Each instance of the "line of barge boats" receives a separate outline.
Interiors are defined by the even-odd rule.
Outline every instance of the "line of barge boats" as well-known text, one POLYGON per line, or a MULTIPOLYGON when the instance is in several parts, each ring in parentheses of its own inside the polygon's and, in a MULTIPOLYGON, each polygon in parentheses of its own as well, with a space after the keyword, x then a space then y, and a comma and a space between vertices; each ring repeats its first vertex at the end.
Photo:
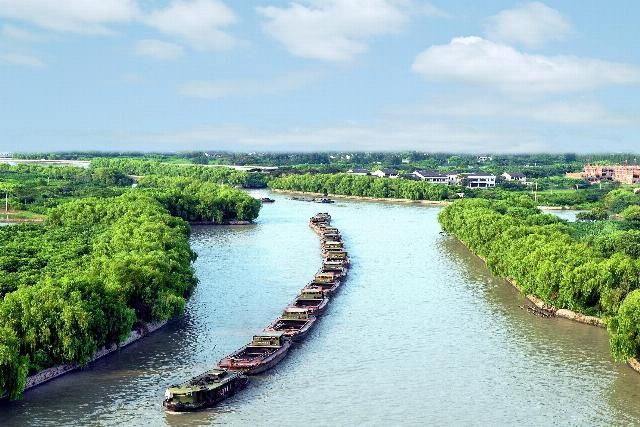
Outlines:
POLYGON ((327 213, 320 213, 313 216, 309 222, 311 228, 320 236, 323 260, 322 266, 313 278, 284 310, 280 317, 267 326, 263 331, 253 336, 251 342, 220 360, 216 368, 199 375, 184 383, 169 387, 166 391, 163 405, 166 409, 177 412, 192 411, 213 406, 244 388, 248 382, 247 375, 255 375, 272 368, 284 359, 293 344, 304 339, 327 308, 331 294, 335 293, 344 282, 349 266, 349 257, 343 245, 341 234, 337 228, 331 226, 331 216, 327 213))

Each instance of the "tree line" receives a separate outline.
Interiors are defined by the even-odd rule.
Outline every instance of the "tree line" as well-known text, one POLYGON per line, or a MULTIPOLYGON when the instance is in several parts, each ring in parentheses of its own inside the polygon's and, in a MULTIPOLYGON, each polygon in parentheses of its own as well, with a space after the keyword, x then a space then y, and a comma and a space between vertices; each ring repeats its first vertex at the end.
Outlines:
MULTIPOLYGON (((638 258, 640 245, 629 244, 627 248, 618 246, 608 238, 626 241, 625 237, 604 234, 577 234, 574 226, 552 215, 541 214, 528 197, 515 197, 507 200, 491 201, 478 199, 457 201, 444 209, 439 216, 443 229, 458 238, 475 253, 483 258, 492 272, 517 284, 524 294, 532 294, 557 307, 603 317, 611 334, 610 344, 613 357, 618 361, 640 356, 640 262, 638 258), (597 246, 590 238, 600 241, 597 246)), ((611 229, 611 222, 602 222, 599 227, 611 229)), ((628 227, 617 223, 616 229, 628 227)), ((633 231, 636 243, 638 231, 633 231)))
MULTIPOLYGON (((6 392, 13 398, 19 398, 24 388, 27 376, 42 369, 64 363, 87 363, 100 347, 123 341, 140 322, 168 319, 184 310, 185 302, 197 283, 192 266, 195 256, 189 245, 190 226, 187 221, 211 221, 219 223, 229 219, 255 220, 261 203, 240 190, 187 177, 168 177, 150 176, 141 179, 138 188, 121 188, 122 195, 107 197, 82 197, 63 202, 47 210, 47 220, 42 224, 25 224, 0 227, 0 366, 0 395, 6 392)), ((99 168, 90 173, 105 179, 103 189, 112 188, 111 174, 95 173, 99 168)))
POLYGON ((306 174, 302 175, 288 175, 270 180, 268 184, 269 188, 293 191, 310 192, 343 195, 382 198, 392 198, 416 200, 444 200, 455 196, 455 187, 412 180, 398 179, 385 179, 369 176, 361 176, 345 174, 306 174))
POLYGON ((155 175, 193 178, 202 181, 217 183, 246 188, 264 188, 266 185, 267 175, 263 173, 250 173, 223 166, 183 165, 164 163, 160 161, 138 159, 120 158, 99 158, 91 160, 91 168, 111 168, 128 175, 140 176, 155 175))

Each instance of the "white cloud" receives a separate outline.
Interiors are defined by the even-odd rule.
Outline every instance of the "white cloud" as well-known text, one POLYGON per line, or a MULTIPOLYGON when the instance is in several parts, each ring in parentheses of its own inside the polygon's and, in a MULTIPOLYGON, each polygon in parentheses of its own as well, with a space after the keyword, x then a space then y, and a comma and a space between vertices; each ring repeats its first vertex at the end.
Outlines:
POLYGON ((263 26, 264 30, 284 45, 289 52, 297 56, 330 61, 347 61, 367 50, 366 40, 374 36, 397 32, 408 22, 408 1, 380 0, 309 0, 306 4, 292 3, 287 8, 274 6, 258 7, 257 11, 267 19, 263 26))
POLYGON ((237 22, 237 18, 234 12, 221 1, 217 0, 174 0, 166 8, 153 11, 143 20, 146 24, 165 34, 183 39, 197 49, 202 50, 218 50, 227 49, 234 46, 237 42, 234 37, 226 33, 223 29, 237 22))
POLYGON ((188 82, 179 87, 178 91, 181 95, 192 97, 207 99, 216 99, 228 97, 242 96, 247 97, 265 95, 270 95, 292 91, 310 84, 317 80, 321 74, 314 72, 293 72, 270 80, 262 81, 240 80, 214 81, 196 81, 188 82))
POLYGON ((640 67, 633 65, 572 56, 549 56, 526 54, 506 45, 496 43, 477 37, 461 37, 452 39, 449 44, 432 46, 418 55, 412 67, 414 71, 428 79, 440 81, 448 81, 472 84, 494 86, 504 91, 534 94, 588 90, 603 86, 616 85, 636 85, 640 83, 640 67))
POLYGON ((46 29, 78 33, 101 34, 109 33, 108 25, 113 24, 130 22, 137 16, 138 10, 135 0, 0 0, 0 16, 8 18, 26 21, 46 29))
POLYGON ((560 12, 539 2, 531 2, 514 8, 501 11, 496 15, 488 19, 486 30, 486 37, 492 40, 508 43, 517 43, 532 47, 538 47, 548 41, 561 40, 568 36, 572 31, 572 24, 560 12))
POLYGON ((134 52, 136 55, 143 56, 158 60, 174 60, 180 57, 183 53, 183 48, 177 44, 151 39, 146 39, 136 42, 134 48, 134 52))
POLYGON ((47 65, 40 59, 34 56, 25 54, 13 53, 0 53, 0 64, 3 63, 11 65, 21 66, 31 68, 43 68, 47 65))

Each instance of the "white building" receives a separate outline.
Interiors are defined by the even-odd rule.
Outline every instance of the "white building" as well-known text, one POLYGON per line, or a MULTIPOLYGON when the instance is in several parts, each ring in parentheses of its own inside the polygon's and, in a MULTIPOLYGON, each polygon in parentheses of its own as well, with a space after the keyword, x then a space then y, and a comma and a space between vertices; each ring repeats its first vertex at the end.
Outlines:
POLYGON ((393 169, 379 169, 374 172, 371 175, 379 177, 396 178, 399 176, 397 171, 393 169))
POLYGON ((517 182, 526 183, 527 179, 525 175, 521 173, 512 172, 504 172, 501 176, 505 178, 506 181, 513 181, 517 182))
POLYGON ((491 174, 480 172, 473 173, 467 173, 461 174, 462 178, 462 183, 465 187, 470 188, 492 188, 496 186, 496 176, 491 174))
POLYGON ((412 173, 413 176, 423 181, 434 183, 445 184, 449 184, 449 180, 448 175, 438 172, 426 170, 419 170, 412 173))

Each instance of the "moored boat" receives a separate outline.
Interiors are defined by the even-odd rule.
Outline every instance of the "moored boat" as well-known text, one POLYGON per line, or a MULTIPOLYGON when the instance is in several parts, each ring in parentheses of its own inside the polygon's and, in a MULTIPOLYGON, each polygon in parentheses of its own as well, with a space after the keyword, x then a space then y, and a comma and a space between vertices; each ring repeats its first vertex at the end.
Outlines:
POLYGON ((328 234, 323 234, 322 237, 325 241, 341 241, 341 235, 337 233, 330 233, 328 234))
POLYGON ((260 199, 262 203, 274 203, 275 201, 274 199, 267 197, 263 197, 260 199))
POLYGON ((309 282, 305 288, 321 288, 325 294, 330 294, 336 292, 339 288, 341 283, 339 279, 332 280, 328 281, 324 281, 316 279, 314 279, 309 282))
POLYGON ((306 308, 294 307, 286 307, 280 318, 279 318, 267 327, 264 331, 280 331, 284 332, 284 335, 295 341, 300 341, 306 336, 316 321, 316 317, 310 314, 309 310, 306 308))
POLYGON ((349 260, 347 252, 343 251, 328 251, 323 254, 325 261, 336 262, 340 262, 344 265, 347 266, 346 265, 350 264, 350 260, 349 260))
POLYGON ((310 218, 310 222, 313 223, 330 222, 331 218, 331 215, 327 213, 319 213, 310 218))
POLYGON ((248 375, 254 375, 265 371, 277 365, 286 355, 291 345, 291 341, 285 336, 284 332, 277 331, 265 332, 253 336, 252 342, 222 359, 218 364, 219 368, 235 371, 240 371, 248 375))
POLYGON ((291 305, 295 307, 306 308, 312 315, 319 316, 324 312, 328 304, 329 300, 322 288, 314 287, 304 287, 291 305))
POLYGON ((321 247, 323 251, 336 250, 342 251, 344 250, 343 246, 343 242, 339 241, 322 241, 321 243, 321 247))
POLYGON ((346 276, 347 272, 347 269, 340 264, 330 263, 324 263, 319 271, 321 273, 333 273, 337 275, 337 277, 342 277, 346 276))
POLYGON ((233 395, 246 386, 248 379, 243 375, 236 372, 232 372, 222 369, 213 369, 197 376, 186 382, 178 385, 172 385, 166 390, 163 405, 166 409, 178 412, 193 411, 213 406, 225 399, 233 395))
POLYGON ((326 197, 316 197, 311 200, 312 202, 319 203, 329 204, 334 203, 334 201, 326 197))

